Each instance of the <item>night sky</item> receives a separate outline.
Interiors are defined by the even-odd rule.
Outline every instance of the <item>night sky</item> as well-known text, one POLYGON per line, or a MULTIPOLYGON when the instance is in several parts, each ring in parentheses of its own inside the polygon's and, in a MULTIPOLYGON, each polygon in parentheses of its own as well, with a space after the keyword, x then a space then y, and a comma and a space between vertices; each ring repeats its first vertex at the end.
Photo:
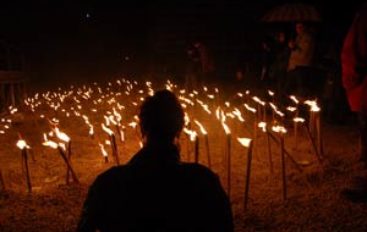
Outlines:
MULTIPOLYGON (((254 50, 268 30, 280 26, 261 23, 259 19, 268 10, 275 6, 289 1, 276 1, 264 0, 250 1, 240 0, 226 1, 222 0, 174 1, 127 1, 94 0, 90 1, 8 1, 0 6, 0 38, 20 48, 24 52, 27 62, 27 69, 34 79, 57 79, 75 76, 88 76, 111 75, 125 71, 134 72, 133 70, 147 71, 142 66, 147 67, 152 66, 161 67, 155 62, 167 63, 168 60, 180 60, 180 55, 188 42, 198 38, 207 42, 218 57, 234 62, 240 55, 254 50)), ((316 26, 318 35, 323 41, 334 43, 339 46, 347 28, 350 24, 356 11, 363 1, 347 1, 336 3, 317 1, 303 1, 315 5, 322 15, 323 21, 316 26)), ((292 28, 290 24, 281 27, 292 28)))

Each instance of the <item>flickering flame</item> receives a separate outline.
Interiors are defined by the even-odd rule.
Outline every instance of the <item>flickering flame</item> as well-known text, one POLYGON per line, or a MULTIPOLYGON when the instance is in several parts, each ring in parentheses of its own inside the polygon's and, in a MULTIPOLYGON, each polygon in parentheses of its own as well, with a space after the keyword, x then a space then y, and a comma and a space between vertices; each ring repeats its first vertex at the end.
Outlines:
POLYGON ((104 116, 106 126, 109 126, 110 125, 110 121, 108 116, 104 115, 103 118, 104 116))
POLYGON ((99 143, 99 145, 101 152, 103 156, 104 157, 108 157, 108 153, 107 152, 105 149, 103 144, 99 143))
POLYGON ((113 115, 111 115, 108 117, 110 122, 114 125, 117 125, 118 124, 115 120, 113 115))
POLYGON ((220 120, 221 112, 221 108, 219 107, 217 107, 215 114, 216 114, 216 118, 219 120, 220 120))
POLYGON ((289 96, 292 101, 296 104, 299 104, 299 100, 293 95, 292 95, 290 96, 289 96))
POLYGON ((224 130, 226 134, 227 135, 231 134, 231 132, 228 126, 225 122, 222 122, 222 125, 224 130))
POLYGON ((184 128, 183 130, 185 134, 186 133, 188 136, 189 134, 190 141, 195 141, 196 137, 197 137, 197 133, 195 131, 187 129, 188 128, 184 128))
POLYGON ((209 114, 213 113, 209 110, 209 106, 207 105, 202 105, 203 109, 209 114))
POLYGON ((43 136, 44 138, 44 142, 42 144, 45 146, 52 147, 50 148, 56 149, 58 148, 58 144, 53 141, 49 140, 48 139, 46 134, 44 132, 43 136))
POLYGON ((256 109, 251 107, 247 104, 245 102, 244 107, 245 107, 247 111, 249 111, 253 113, 256 113, 258 111, 256 109))
POLYGON ((315 112, 319 112, 321 110, 319 106, 318 106, 316 101, 307 100, 304 102, 305 104, 310 106, 310 111, 315 112))
POLYGON ((61 140, 65 142, 70 142, 70 137, 66 134, 65 133, 60 131, 59 128, 56 127, 54 130, 56 134, 57 137, 61 140))
POLYGON ((194 119, 195 124, 199 127, 201 132, 203 135, 207 135, 207 132, 203 126, 199 121, 195 120, 194 119))
POLYGON ((16 145, 19 149, 23 150, 24 149, 29 149, 30 147, 31 146, 27 145, 26 141, 21 139, 17 141, 16 145))
POLYGON ((66 147, 64 143, 59 143, 58 145, 62 150, 66 151, 66 147))
POLYGON ((274 92, 270 90, 268 90, 268 94, 271 96, 274 96, 274 92))
POLYGON ((127 125, 131 127, 134 129, 136 128, 137 124, 137 122, 132 122, 127 125))
POLYGON ((271 103, 269 103, 270 107, 275 111, 277 111, 277 106, 275 104, 271 103))
POLYGON ((243 146, 247 148, 249 148, 251 144, 252 140, 248 138, 237 138, 238 142, 243 146))
POLYGON ((103 131, 104 131, 111 136, 112 134, 113 136, 113 132, 110 128, 106 127, 103 123, 101 124, 103 131))
POLYGON ((239 109, 237 108, 236 107, 232 113, 237 117, 240 122, 244 122, 245 121, 244 118, 243 118, 241 113, 239 109))
POLYGON ((214 95, 210 94, 209 94, 206 96, 210 99, 214 99, 216 97, 214 95))
POLYGON ((259 104, 263 106, 265 106, 265 102, 260 99, 256 96, 253 96, 252 99, 259 104))
POLYGON ((226 103, 225 101, 225 106, 228 107, 230 107, 230 103, 227 101, 226 103))
POLYGON ((272 103, 269 103, 269 104, 275 113, 281 117, 284 117, 286 115, 284 113, 278 110, 277 106, 272 103))
POLYGON ((297 108, 295 107, 288 106, 286 109, 291 112, 293 112, 297 110, 297 108))
POLYGON ((277 125, 278 126, 274 126, 273 125, 272 130, 277 133, 282 133, 283 134, 287 133, 287 131, 283 126, 277 125))
POLYGON ((184 120, 185 124, 184 122, 185 126, 189 125, 190 121, 190 119, 186 111, 184 114, 184 120))
POLYGON ((19 110, 17 108, 14 108, 10 109, 10 114, 14 114, 19 110))
POLYGON ((92 136, 94 135, 94 129, 93 125, 89 124, 89 135, 92 136))
POLYGON ((286 115, 284 113, 278 110, 276 110, 275 113, 281 117, 284 117, 286 115))
POLYGON ((302 123, 305 122, 305 119, 300 117, 296 117, 292 119, 294 120, 293 121, 297 123, 298 122, 302 123))
POLYGON ((238 95, 241 99, 243 96, 243 94, 241 93, 237 93, 237 97, 238 95))
POLYGON ((266 132, 266 128, 267 124, 266 122, 259 122, 258 125, 258 127, 262 129, 263 132, 266 132))

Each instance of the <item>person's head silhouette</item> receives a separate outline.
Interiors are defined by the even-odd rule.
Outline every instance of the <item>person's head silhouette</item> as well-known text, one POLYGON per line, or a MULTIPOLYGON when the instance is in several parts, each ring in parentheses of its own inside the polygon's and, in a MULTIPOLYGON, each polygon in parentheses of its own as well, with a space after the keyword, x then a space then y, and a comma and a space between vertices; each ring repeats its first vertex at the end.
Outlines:
POLYGON ((151 97, 147 97, 143 103, 141 107, 139 115, 140 125, 142 135, 146 140, 146 144, 172 144, 175 138, 179 135, 182 130, 184 123, 184 113, 182 108, 178 100, 175 95, 171 92, 167 90, 162 90, 157 92, 151 97))

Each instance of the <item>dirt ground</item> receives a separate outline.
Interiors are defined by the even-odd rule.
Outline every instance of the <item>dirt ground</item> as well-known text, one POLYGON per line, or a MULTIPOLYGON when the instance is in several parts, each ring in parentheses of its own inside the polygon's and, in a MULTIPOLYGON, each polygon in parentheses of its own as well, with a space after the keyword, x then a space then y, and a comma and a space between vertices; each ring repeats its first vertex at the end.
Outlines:
MULTIPOLYGON (((125 127, 126 139, 124 143, 117 141, 121 163, 126 163, 139 149, 139 133, 127 124, 132 122, 141 98, 146 95, 146 89, 143 85, 144 93, 139 93, 136 86, 128 96, 124 93, 126 89, 118 85, 112 94, 103 86, 104 97, 97 105, 92 102, 102 96, 93 85, 94 92, 89 99, 83 99, 74 88, 74 94, 66 98, 57 111, 44 104, 38 105, 33 113, 28 106, 13 115, 4 115, 0 128, 9 125, 9 129, 4 129, 5 134, 0 134, 0 165, 6 189, 1 189, 0 198, 0 231, 75 231, 83 202, 89 186, 98 174, 115 165, 111 156, 109 164, 104 162, 98 143, 108 139, 107 134, 100 129, 104 114, 119 103, 126 108, 118 111, 122 114, 122 123, 125 127), (66 167, 58 151, 42 145, 43 134, 50 131, 49 119, 55 117, 60 120, 59 128, 71 138, 72 150, 71 161, 81 184, 65 184, 66 167), (24 168, 20 151, 15 145, 19 137, 19 132, 31 147, 28 151, 30 175, 33 188, 31 194, 27 193, 24 168), (80 116, 75 116, 72 112, 71 107, 88 117, 95 130, 94 138, 88 136, 88 127, 80 116), (107 103, 113 96, 117 100, 110 105, 107 103), (12 124, 5 121, 12 118, 12 124), (78 104, 72 97, 77 96, 78 104), (66 112, 70 112, 70 116, 66 117, 66 112)), ((232 131, 231 174, 231 199, 236 231, 367 231, 367 205, 348 202, 340 196, 340 191, 349 184, 353 177, 364 174, 362 167, 357 163, 358 133, 354 125, 335 126, 322 122, 324 153, 322 165, 318 162, 312 144, 307 135, 305 128, 299 128, 297 143, 295 139, 292 124, 286 123, 288 132, 285 136, 285 148, 302 167, 302 171, 297 170, 288 157, 286 161, 286 171, 288 194, 286 201, 282 199, 282 187, 280 149, 276 142, 271 141, 274 169, 274 173, 270 172, 268 155, 267 136, 259 130, 254 146, 250 188, 250 198, 247 212, 243 207, 247 158, 247 150, 237 142, 236 137, 246 137, 253 138, 253 129, 254 118, 242 105, 241 100, 230 98, 232 104, 229 108, 221 104, 223 109, 228 113, 235 105, 242 111, 246 122, 242 123, 235 119, 227 118, 227 122, 232 131)), ((208 102, 212 115, 207 114, 198 104, 187 109, 191 118, 196 118, 205 126, 208 132, 213 171, 220 175, 223 186, 227 186, 224 150, 226 141, 224 131, 214 112, 218 102, 207 98, 202 92, 196 97, 208 102)), ((181 135, 181 157, 183 161, 193 161, 192 146, 185 135, 181 135)), ((208 165, 204 144, 200 134, 200 163, 208 165)), ((38 101, 46 102, 40 95, 38 101)), ((271 118, 271 114, 268 110, 267 119, 271 118)), ((106 150, 110 153, 110 149, 106 144, 106 150)))

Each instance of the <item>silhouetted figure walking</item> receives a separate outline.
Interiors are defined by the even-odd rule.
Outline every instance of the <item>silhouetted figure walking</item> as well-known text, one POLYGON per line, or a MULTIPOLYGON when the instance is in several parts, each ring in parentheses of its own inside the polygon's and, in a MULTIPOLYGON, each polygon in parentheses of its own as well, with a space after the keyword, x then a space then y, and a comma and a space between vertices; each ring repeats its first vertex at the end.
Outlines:
POLYGON ((148 97, 142 105, 139 116, 141 130, 145 144, 143 148, 125 165, 112 168, 98 176, 90 188, 82 213, 81 219, 77 231, 135 231, 164 232, 168 231, 181 232, 217 232, 229 232, 233 231, 232 215, 229 202, 217 176, 211 171, 202 165, 185 163, 180 162, 179 150, 175 143, 179 136, 184 123, 184 116, 183 111, 176 97, 170 91, 159 91, 152 97, 148 97))

